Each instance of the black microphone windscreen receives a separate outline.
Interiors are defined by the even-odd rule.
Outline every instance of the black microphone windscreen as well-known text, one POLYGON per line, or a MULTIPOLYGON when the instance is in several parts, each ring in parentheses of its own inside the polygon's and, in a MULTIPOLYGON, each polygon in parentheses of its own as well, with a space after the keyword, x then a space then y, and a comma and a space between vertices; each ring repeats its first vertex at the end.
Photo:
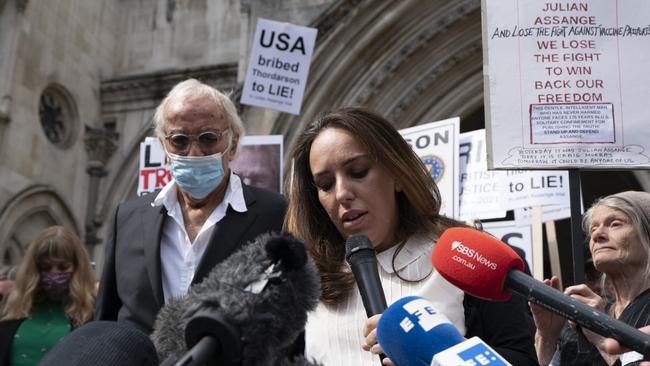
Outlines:
POLYGON ((207 334, 221 342, 222 352, 209 348, 220 353, 212 359, 231 353, 233 359, 241 357, 241 366, 258 366, 285 355, 284 350, 296 340, 307 322, 307 314, 317 306, 320 293, 319 275, 314 263, 308 256, 306 244, 289 235, 264 234, 240 248, 223 261, 213 267, 202 281, 193 285, 185 296, 167 302, 158 315, 151 338, 157 350, 159 359, 165 360, 172 356, 179 360, 207 334))
POLYGON ((155 366, 159 364, 155 348, 148 335, 128 323, 108 321, 93 321, 76 329, 66 336, 46 354, 38 366, 58 366, 62 365, 77 366, 87 365, 102 366, 116 365, 127 366, 155 366))

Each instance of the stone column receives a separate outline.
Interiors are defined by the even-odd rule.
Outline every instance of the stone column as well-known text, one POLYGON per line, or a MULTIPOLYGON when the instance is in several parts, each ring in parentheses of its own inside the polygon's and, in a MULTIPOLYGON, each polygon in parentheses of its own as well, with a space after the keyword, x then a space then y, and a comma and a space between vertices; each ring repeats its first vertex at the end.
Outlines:
POLYGON ((18 0, 12 1, 0 0, 0 142, 2 139, 3 131, 5 126, 11 121, 11 106, 12 102, 11 91, 13 84, 14 69, 17 56, 17 47, 23 15, 28 4, 28 0, 18 0))
POLYGON ((84 141, 85 147, 88 157, 88 162, 86 171, 90 177, 89 182, 85 220, 85 235, 84 239, 90 253, 93 253, 94 246, 100 243, 100 239, 97 236, 97 230, 101 223, 97 220, 96 213, 96 209, 99 193, 100 184, 103 177, 107 175, 105 167, 107 163, 116 150, 117 146, 116 141, 120 135, 112 129, 105 128, 94 128, 86 126, 84 141))

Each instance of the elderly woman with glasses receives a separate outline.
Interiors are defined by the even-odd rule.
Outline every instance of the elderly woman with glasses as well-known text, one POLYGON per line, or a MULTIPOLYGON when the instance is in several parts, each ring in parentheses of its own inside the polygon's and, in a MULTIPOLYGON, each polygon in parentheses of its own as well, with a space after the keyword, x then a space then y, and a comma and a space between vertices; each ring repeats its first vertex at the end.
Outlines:
POLYGON ((243 125, 231 100, 217 89, 190 78, 176 85, 159 105, 153 117, 156 133, 171 164, 172 179, 161 191, 121 204, 116 211, 105 244, 105 259, 98 297, 96 318, 106 320, 126 321, 151 334, 155 317, 162 305, 172 298, 184 295, 192 284, 200 282, 212 268, 243 244, 268 231, 281 231, 286 204, 281 195, 263 189, 247 186, 229 168, 237 152, 244 133, 243 125))

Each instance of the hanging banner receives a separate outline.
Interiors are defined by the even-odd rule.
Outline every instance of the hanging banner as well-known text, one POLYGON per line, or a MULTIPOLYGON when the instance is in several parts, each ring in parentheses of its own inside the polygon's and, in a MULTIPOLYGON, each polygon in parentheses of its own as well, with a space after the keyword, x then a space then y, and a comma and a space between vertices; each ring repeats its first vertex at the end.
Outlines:
POLYGON ((646 0, 549 2, 512 0, 490 1, 482 0, 485 89, 489 166, 496 169, 621 168, 650 168, 650 133, 647 106, 650 93, 650 74, 646 70, 650 60, 650 2, 646 0))
POLYGON ((306 85, 317 32, 316 28, 310 28, 258 18, 258 20, 245 81, 241 98, 241 103, 260 107, 269 108, 297 115, 300 113, 304 90, 306 85))
POLYGON ((439 189, 442 199, 440 214, 452 218, 457 218, 459 210, 459 162, 458 155, 459 143, 458 139, 460 119, 456 117, 400 130, 399 131, 423 162, 439 189))

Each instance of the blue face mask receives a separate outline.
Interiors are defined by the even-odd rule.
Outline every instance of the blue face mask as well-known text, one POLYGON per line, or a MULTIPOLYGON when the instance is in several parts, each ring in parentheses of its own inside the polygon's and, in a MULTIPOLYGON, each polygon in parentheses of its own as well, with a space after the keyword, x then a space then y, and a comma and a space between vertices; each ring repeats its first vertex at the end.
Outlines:
POLYGON ((222 152, 217 154, 206 156, 181 156, 173 154, 168 154, 171 160, 171 174, 175 181, 182 190, 190 194, 193 198, 200 199, 204 198, 217 188, 224 178, 224 171, 222 161, 222 152))

